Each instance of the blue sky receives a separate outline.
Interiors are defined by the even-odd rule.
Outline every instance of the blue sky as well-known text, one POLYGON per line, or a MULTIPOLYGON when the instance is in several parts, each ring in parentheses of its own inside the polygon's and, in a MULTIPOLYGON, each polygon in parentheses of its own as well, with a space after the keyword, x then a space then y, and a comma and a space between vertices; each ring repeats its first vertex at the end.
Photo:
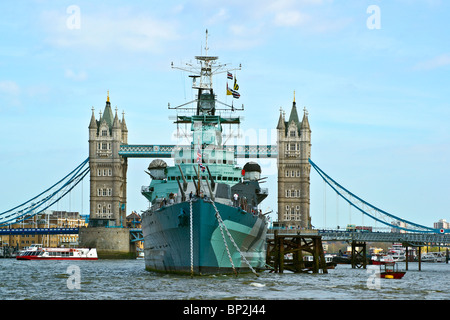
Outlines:
MULTIPOLYGON (((88 128, 92 106, 98 112, 103 110, 108 89, 113 107, 125 112, 130 144, 169 144, 175 127, 170 125, 168 103, 173 106, 189 101, 192 95, 186 73, 170 69, 170 63, 181 64, 199 55, 204 44, 205 29, 209 30, 209 53, 220 56, 222 62, 243 66, 237 74, 242 98, 234 102, 245 106, 243 132, 269 132, 276 127, 280 106, 289 113, 295 89, 298 110, 306 106, 312 131, 312 160, 333 178, 364 199, 393 214, 428 227, 441 218, 449 220, 450 136, 450 45, 449 24, 450 2, 441 0, 375 0, 341 1, 324 0, 236 1, 29 1, 0 3, 0 90, 1 138, 0 159, 2 212, 21 203, 47 188, 74 168, 88 156, 88 128), (375 16, 367 8, 375 4, 379 10, 379 28, 371 29, 366 22, 375 16), (73 18, 72 6, 79 10, 79 25, 73 18)), ((311 214, 314 226, 371 223, 352 212, 327 189, 325 198, 323 183, 313 171, 311 177, 311 214)), ((128 210, 144 210, 148 203, 140 194, 140 187, 150 182, 144 171, 151 159, 130 159, 128 173, 128 210)), ((83 195, 75 193, 58 208, 67 210, 88 210, 88 181, 84 181, 83 195)), ((276 209, 276 179, 273 161, 262 166, 269 178, 270 196, 264 206, 276 209)), ((219 99, 231 103, 224 90, 226 80, 220 78, 215 81, 219 99)), ((257 138, 266 141, 269 134, 257 138)))

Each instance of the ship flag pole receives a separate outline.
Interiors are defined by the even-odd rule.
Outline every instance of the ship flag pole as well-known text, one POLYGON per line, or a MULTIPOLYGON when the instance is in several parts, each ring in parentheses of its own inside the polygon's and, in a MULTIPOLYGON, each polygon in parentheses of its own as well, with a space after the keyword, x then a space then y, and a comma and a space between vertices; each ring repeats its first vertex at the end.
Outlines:
POLYGON ((201 194, 200 187, 200 162, 202 161, 201 157, 202 158, 200 139, 198 139, 197 156, 197 180, 198 186, 197 191, 197 195, 199 198, 201 194))
POLYGON ((208 45, 208 29, 206 29, 206 35, 205 50, 205 56, 208 56, 208 48, 209 50, 208 45))

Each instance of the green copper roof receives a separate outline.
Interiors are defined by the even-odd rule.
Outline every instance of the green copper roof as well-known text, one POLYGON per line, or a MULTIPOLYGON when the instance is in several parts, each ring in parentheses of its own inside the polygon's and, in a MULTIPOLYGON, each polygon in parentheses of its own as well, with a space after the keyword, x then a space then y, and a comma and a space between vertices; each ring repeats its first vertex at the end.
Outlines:
POLYGON ((109 101, 107 101, 106 104, 102 118, 100 121, 105 120, 108 125, 109 128, 111 129, 113 125, 114 117, 112 112, 111 105, 109 101))
POLYGON ((293 104, 290 115, 288 122, 289 124, 292 121, 294 121, 295 125, 296 123, 298 127, 300 127, 299 123, 300 123, 298 116, 297 110, 296 108, 296 104, 294 101, 293 104))

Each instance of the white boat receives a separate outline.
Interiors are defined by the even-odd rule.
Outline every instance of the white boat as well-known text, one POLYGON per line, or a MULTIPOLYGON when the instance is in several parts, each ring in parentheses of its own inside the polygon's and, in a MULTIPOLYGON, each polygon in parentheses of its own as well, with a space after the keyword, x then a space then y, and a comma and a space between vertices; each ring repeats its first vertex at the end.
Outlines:
POLYGON ((383 265, 389 263, 393 263, 395 262, 394 258, 390 255, 386 255, 378 254, 377 255, 373 255, 371 258, 371 261, 373 265, 383 265))
POLYGON ((325 254, 325 257, 324 255, 326 263, 332 263, 333 261, 334 255, 329 254, 325 254))
POLYGON ((441 252, 428 252, 430 253, 425 253, 421 255, 421 261, 424 262, 445 262, 446 260, 446 258, 445 253, 441 252))
POLYGON ((436 262, 446 262, 446 256, 444 252, 433 252, 433 253, 435 256, 437 260, 436 262))
MULTIPOLYGON (((333 261, 334 255, 329 254, 325 254, 324 256, 326 265, 328 269, 334 269, 336 265, 337 264, 333 261)), ((304 261, 309 263, 308 265, 310 266, 314 261, 314 257, 311 255, 307 255, 303 257, 303 259, 304 261)))
POLYGON ((97 251, 95 248, 45 248, 40 244, 34 244, 24 250, 18 255, 16 257, 17 260, 98 260, 97 251))
POLYGON ((392 248, 389 248, 387 255, 391 257, 394 262, 401 262, 406 261, 406 249, 400 244, 393 244, 392 248))
POLYGON ((437 262, 437 258, 431 253, 425 253, 421 255, 421 262, 437 262))

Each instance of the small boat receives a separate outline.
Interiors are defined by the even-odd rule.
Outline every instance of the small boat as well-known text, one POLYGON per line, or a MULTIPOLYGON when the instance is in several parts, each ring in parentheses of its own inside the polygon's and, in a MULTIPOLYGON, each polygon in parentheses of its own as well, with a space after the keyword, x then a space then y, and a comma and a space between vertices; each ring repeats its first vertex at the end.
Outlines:
POLYGON ((45 248, 40 244, 35 244, 23 250, 19 255, 15 256, 17 260, 98 260, 97 251, 95 248, 45 248))
POLYGON ((139 251, 137 255, 136 259, 144 259, 145 258, 144 251, 139 251))
POLYGON ((325 258, 326 264, 328 269, 334 269, 336 266, 338 264, 333 261, 334 257, 334 255, 329 254, 325 254, 325 258))
MULTIPOLYGON (((333 269, 336 267, 337 263, 333 261, 334 256, 329 254, 325 254, 324 256, 327 269, 333 269)), ((314 257, 311 255, 307 255, 303 257, 303 260, 307 268, 312 268, 313 263, 314 261, 314 257)))
POLYGON ((421 262, 445 262, 446 260, 445 253, 441 252, 428 252, 430 253, 425 253, 421 255, 421 262))
POLYGON ((371 257, 371 261, 372 265, 384 265, 387 263, 391 263, 395 262, 392 256, 390 255, 380 255, 378 254, 371 257))
POLYGON ((395 262, 391 262, 393 263, 388 263, 384 264, 384 271, 382 271, 380 270, 379 276, 380 278, 393 279, 400 279, 405 275, 406 271, 399 271, 398 269, 398 265, 395 264, 395 262))
POLYGON ((431 253, 426 253, 421 255, 421 262, 437 262, 437 258, 431 253))
POLYGON ((446 256, 444 252, 435 252, 433 253, 436 258, 436 262, 446 262, 446 256))
POLYGON ((406 249, 401 245, 403 244, 394 243, 391 249, 390 247, 387 254, 390 255, 395 262, 402 262, 406 261, 406 249))
POLYGON ((335 256, 332 258, 332 262, 336 264, 351 264, 351 258, 349 256, 345 255, 338 255, 340 256, 335 256))

